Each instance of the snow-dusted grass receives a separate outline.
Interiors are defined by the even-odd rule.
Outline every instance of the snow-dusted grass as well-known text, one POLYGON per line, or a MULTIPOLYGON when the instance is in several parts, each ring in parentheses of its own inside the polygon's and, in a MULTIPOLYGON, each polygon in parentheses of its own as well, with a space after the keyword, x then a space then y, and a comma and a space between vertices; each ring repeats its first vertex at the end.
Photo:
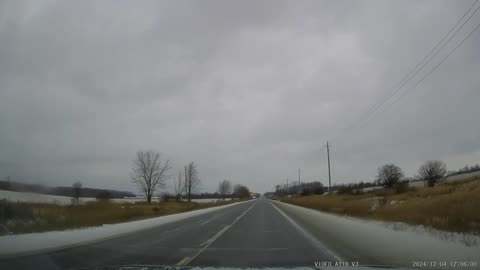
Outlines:
POLYGON ((0 235, 26 233, 69 229, 96 226, 100 226, 104 224, 111 224, 149 218, 190 211, 232 203, 232 201, 204 202, 203 203, 193 202, 190 203, 186 202, 166 201, 160 202, 156 201, 149 204, 145 202, 129 203, 116 203, 109 201, 93 201, 78 205, 66 205, 47 203, 13 202, 2 200, 0 203, 0 235))
POLYGON ((444 232, 426 228, 422 226, 412 226, 401 223, 392 223, 360 219, 356 218, 337 215, 280 202, 274 201, 276 205, 296 222, 316 237, 326 246, 344 260, 353 260, 358 261, 362 264, 376 264, 406 267, 413 267, 413 261, 432 261, 439 262, 464 261, 462 260, 480 262, 480 236, 444 232))
POLYGON ((337 194, 306 196, 283 198, 283 202, 333 213, 371 219, 396 222, 404 222, 409 224, 430 226, 437 229, 455 232, 475 233, 480 234, 480 180, 471 180, 469 181, 456 181, 444 183, 433 187, 414 188, 398 194, 395 190, 379 190, 357 195, 345 194, 337 194))
POLYGON ((101 226, 82 229, 25 234, 0 236, 0 256, 4 256, 33 253, 48 250, 56 249, 74 245, 84 244, 110 238, 137 231, 154 227, 168 223, 173 222, 200 215, 245 202, 238 202, 230 204, 187 212, 136 221, 101 226))

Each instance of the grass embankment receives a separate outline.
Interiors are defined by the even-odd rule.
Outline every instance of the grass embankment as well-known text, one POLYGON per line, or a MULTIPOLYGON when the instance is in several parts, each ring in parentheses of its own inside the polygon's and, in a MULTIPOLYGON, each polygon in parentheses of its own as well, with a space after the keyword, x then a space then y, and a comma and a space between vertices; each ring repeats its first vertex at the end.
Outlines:
POLYGON ((343 215, 387 221, 400 222, 417 225, 423 225, 446 231, 480 234, 480 180, 470 180, 467 181, 447 183, 428 188, 410 188, 405 192, 397 194, 392 190, 380 190, 356 195, 346 194, 334 194, 284 198, 281 201, 305 207, 312 208, 343 215))
POLYGON ((177 202, 173 201, 147 204, 148 203, 116 203, 105 201, 88 202, 85 204, 74 206, 70 206, 51 204, 31 203, 9 202, 2 200, 0 202, 0 235, 61 230, 85 227, 98 226, 105 224, 111 224, 149 218, 195 210, 223 205, 239 201, 224 201, 207 203, 183 202, 177 202))

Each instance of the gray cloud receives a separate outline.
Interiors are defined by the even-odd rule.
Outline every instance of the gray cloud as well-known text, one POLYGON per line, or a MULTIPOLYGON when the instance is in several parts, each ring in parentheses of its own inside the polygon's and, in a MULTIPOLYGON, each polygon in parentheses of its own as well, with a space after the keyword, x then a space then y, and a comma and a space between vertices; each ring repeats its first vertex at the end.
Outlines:
MULTIPOLYGON (((444 159, 451 169, 478 162, 480 155, 478 119, 480 94, 479 59, 476 50, 480 45, 478 32, 427 80, 365 125, 344 131, 345 127, 359 120, 372 104, 381 100, 413 65, 426 54, 472 3, 468 1, 432 1, 201 1, 162 1, 122 2, 8 1, 0 3, 0 178, 9 175, 35 182, 57 185, 70 185, 77 177, 89 186, 133 190, 128 175, 134 153, 139 149, 156 149, 173 162, 175 172, 190 160, 198 161, 204 191, 213 191, 220 180, 226 178, 264 193, 286 177, 295 178, 299 166, 308 180, 326 180, 325 152, 322 148, 328 138, 332 140, 333 177, 336 183, 373 179, 378 166, 385 162, 395 162, 412 176, 422 161, 434 158, 444 159)), ((458 36, 463 37, 480 19, 477 14, 458 36)))

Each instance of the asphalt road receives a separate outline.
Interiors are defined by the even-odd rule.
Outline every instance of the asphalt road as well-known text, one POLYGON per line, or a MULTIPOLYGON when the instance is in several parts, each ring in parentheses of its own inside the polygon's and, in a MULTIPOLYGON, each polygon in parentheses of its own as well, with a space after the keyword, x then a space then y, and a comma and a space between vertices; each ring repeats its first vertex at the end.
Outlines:
POLYGON ((42 254, 4 259, 0 259, 0 269, 69 269, 121 265, 177 265, 247 267, 282 266, 312 266, 315 261, 335 260, 332 256, 320 243, 311 237, 279 210, 267 199, 259 199, 236 205, 173 223, 167 224, 150 229, 87 245, 70 248, 42 254))

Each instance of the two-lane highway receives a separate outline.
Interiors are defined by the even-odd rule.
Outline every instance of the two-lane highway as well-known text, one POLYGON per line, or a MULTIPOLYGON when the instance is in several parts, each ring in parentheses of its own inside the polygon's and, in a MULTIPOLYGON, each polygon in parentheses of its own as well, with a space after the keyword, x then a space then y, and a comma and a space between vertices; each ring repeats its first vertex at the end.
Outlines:
POLYGON ((239 267, 250 266, 313 266, 314 261, 318 261, 333 260, 334 258, 313 239, 299 228, 294 225, 291 220, 282 213, 269 200, 263 199, 258 199, 244 216, 231 226, 207 248, 196 257, 190 264, 201 266, 235 266, 239 267))
POLYGON ((95 243, 41 254, 4 259, 0 259, 0 269, 64 269, 121 265, 180 265, 250 267, 273 266, 312 266, 315 261, 334 260, 333 256, 314 239, 297 226, 268 200, 264 199, 259 199, 236 205, 177 222, 95 243))

